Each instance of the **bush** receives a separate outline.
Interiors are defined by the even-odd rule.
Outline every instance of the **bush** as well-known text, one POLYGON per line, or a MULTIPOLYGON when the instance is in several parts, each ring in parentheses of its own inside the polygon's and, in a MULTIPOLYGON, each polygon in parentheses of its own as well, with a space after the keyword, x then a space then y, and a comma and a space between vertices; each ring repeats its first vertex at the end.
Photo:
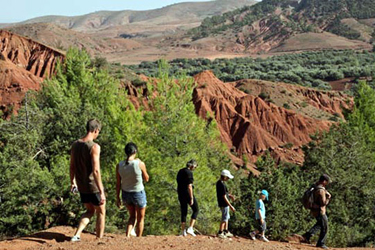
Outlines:
POLYGON ((284 103, 283 106, 285 109, 291 109, 291 107, 288 103, 284 103))
POLYGON ((266 100, 270 98, 270 95, 268 93, 262 92, 257 96, 263 100, 266 100))

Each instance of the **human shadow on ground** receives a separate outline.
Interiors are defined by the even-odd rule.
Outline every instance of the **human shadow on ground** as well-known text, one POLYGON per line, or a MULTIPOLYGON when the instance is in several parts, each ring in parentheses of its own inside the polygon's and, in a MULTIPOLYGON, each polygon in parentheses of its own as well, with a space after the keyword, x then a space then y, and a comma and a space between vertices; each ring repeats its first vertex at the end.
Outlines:
POLYGON ((48 242, 45 240, 55 240, 56 242, 60 242, 69 241, 71 237, 67 237, 65 234, 52 232, 40 232, 31 235, 24 238, 22 238, 22 240, 31 241, 37 242, 42 244, 48 242))

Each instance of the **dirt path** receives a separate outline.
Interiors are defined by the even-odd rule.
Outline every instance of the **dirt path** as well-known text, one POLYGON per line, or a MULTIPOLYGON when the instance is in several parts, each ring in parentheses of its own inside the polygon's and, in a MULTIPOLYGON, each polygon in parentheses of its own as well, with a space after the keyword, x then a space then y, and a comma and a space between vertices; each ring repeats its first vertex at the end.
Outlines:
MULTIPOLYGON (((10 240, 0 241, 0 250, 92 250, 122 250, 126 249, 133 250, 166 250, 170 249, 177 250, 214 250, 218 249, 225 250, 311 250, 318 249, 311 246, 298 244, 274 242, 265 243, 240 237, 236 237, 232 239, 221 239, 211 236, 184 237, 174 236, 148 236, 140 238, 127 238, 122 234, 105 234, 104 240, 96 240, 94 235, 88 233, 82 234, 82 241, 74 243, 69 242, 70 238, 74 231, 72 227, 57 227, 26 237, 10 240)), ((353 250, 365 250, 365 248, 350 248, 353 250)))

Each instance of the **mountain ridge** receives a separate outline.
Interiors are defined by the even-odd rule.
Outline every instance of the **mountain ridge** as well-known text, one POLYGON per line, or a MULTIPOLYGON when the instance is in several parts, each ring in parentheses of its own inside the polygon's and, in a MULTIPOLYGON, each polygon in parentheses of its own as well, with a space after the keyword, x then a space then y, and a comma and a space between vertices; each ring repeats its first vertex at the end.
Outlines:
MULTIPOLYGON (((54 15, 38 17, 26 20, 22 22, 10 24, 10 26, 23 24, 38 23, 55 23, 65 28, 72 29, 79 31, 90 31, 109 28, 115 26, 126 25, 134 23, 151 22, 155 24, 167 24, 184 22, 188 26, 193 22, 199 22, 206 17, 223 13, 246 5, 250 5, 256 2, 253 0, 218 0, 216 1, 194 2, 185 2, 169 5, 158 9, 134 11, 135 10, 107 11, 99 11, 77 16, 68 16, 54 15)), ((1 27, 7 26, 5 23, 1 27)))

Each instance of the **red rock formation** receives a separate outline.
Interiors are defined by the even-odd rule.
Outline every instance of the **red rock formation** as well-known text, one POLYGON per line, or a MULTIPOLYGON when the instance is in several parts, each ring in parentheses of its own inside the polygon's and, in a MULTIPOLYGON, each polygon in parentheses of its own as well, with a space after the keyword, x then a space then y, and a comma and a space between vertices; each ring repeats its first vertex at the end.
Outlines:
POLYGON ((10 115, 10 107, 13 107, 13 111, 16 111, 20 105, 25 94, 29 90, 38 90, 43 79, 53 74, 57 62, 63 59, 64 55, 48 47, 36 42, 18 35, 5 31, 0 31, 0 106, 0 110, 3 111, 3 116, 6 117, 10 115))
MULTIPOLYGON (((270 151, 273 156, 280 160, 292 162, 299 164, 303 163, 303 153, 300 146, 307 144, 311 140, 310 135, 320 131, 324 131, 328 130, 332 122, 310 118, 276 105, 267 102, 256 96, 249 95, 237 89, 231 84, 226 84, 217 79, 210 71, 206 71, 199 74, 194 77, 198 85, 193 94, 193 99, 196 109, 197 114, 203 118, 207 118, 207 114, 215 118, 221 133, 222 140, 241 158, 245 154, 251 162, 255 162, 258 156, 262 155, 266 151, 270 151), (286 147, 287 144, 291 146, 286 147)), ((320 108, 330 107, 337 109, 337 105, 326 100, 323 102, 319 97, 313 103, 321 103, 320 108)), ((316 97, 308 94, 313 92, 306 91, 306 96, 312 99, 316 97)), ((320 91, 316 91, 316 95, 320 91)))
MULTIPOLYGON (((259 156, 269 151, 276 160, 303 164, 304 156, 301 147, 311 141, 310 135, 319 132, 328 130, 333 122, 305 116, 296 112, 265 101, 258 97, 259 93, 268 88, 273 89, 269 82, 254 80, 244 80, 233 83, 224 83, 214 76, 212 72, 206 71, 194 76, 197 86, 193 93, 193 101, 198 115, 206 120, 211 117, 216 120, 223 141, 233 154, 229 155, 233 163, 240 167, 243 163, 243 156, 246 155, 249 162, 247 166, 254 174, 258 173, 253 164, 259 156), (241 86, 245 83, 253 83, 252 96, 240 90, 235 86, 241 86)), ((342 93, 323 91, 282 83, 278 83, 282 89, 288 88, 289 92, 298 95, 318 109, 331 114, 337 113, 342 114, 342 107, 349 109, 353 106, 353 101, 342 93), (349 99, 350 103, 346 104, 349 99)), ((149 108, 145 94, 141 94, 133 85, 129 84, 125 86, 132 101, 136 107, 142 106, 149 108)), ((141 80, 148 81, 144 76, 141 80)))
POLYGON ((11 115, 11 111, 15 111, 18 109, 25 94, 29 90, 35 90, 39 89, 40 84, 43 80, 40 78, 35 76, 29 72, 23 69, 16 66, 9 62, 0 60, 0 109, 3 113, 4 118, 11 115))
POLYGON ((26 70, 39 77, 43 78, 49 75, 52 75, 56 65, 57 61, 61 60, 64 56, 63 54, 53 49, 29 39, 12 33, 1 29, 0 34, 0 52, 6 59, 10 61, 14 64, 26 70))

